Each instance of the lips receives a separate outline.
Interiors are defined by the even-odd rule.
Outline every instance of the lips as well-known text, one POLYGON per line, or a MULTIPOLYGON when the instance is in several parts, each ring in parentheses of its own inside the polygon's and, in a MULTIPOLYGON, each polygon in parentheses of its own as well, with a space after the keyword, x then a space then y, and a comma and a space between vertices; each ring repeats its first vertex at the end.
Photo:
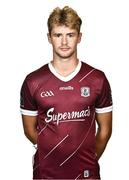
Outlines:
POLYGON ((63 51, 67 51, 71 48, 59 48, 63 51))

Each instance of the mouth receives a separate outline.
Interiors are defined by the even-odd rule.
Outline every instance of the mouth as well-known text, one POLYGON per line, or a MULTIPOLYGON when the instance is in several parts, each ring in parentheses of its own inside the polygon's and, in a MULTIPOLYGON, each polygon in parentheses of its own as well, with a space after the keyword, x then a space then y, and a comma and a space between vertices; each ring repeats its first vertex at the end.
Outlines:
POLYGON ((71 48, 59 48, 63 51, 67 51, 71 48))

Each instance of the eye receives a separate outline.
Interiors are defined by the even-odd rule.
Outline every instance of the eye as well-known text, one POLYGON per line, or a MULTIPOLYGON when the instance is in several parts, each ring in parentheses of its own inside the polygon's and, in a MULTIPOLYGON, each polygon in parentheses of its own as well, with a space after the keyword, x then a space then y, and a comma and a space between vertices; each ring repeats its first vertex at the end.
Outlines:
POLYGON ((53 35, 56 37, 61 37, 61 34, 59 33, 53 35))
POLYGON ((60 37, 61 35, 62 34, 57 34, 57 37, 60 37))
POLYGON ((73 33, 69 33, 68 36, 69 37, 74 37, 74 34, 73 33))
POLYGON ((75 37, 75 33, 69 33, 67 34, 69 38, 75 37))

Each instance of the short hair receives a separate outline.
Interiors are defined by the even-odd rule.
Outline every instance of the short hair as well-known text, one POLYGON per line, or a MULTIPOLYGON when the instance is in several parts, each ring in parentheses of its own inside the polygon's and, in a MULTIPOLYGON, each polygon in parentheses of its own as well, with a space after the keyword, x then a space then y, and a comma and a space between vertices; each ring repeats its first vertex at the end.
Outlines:
POLYGON ((60 26, 65 25, 65 26, 70 28, 72 29, 76 29, 79 34, 82 22, 81 18, 78 16, 77 12, 68 6, 65 6, 65 7, 61 9, 62 8, 57 7, 53 10, 48 19, 47 26, 48 24, 48 30, 50 34, 52 30, 52 29, 54 26, 55 25, 60 26))

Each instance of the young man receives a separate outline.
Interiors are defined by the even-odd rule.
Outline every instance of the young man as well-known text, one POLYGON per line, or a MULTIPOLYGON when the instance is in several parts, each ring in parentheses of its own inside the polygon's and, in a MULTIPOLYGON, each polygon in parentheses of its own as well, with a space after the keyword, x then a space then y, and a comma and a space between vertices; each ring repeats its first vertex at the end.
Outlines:
POLYGON ((24 81, 21 91, 21 110, 25 135, 33 144, 37 144, 37 150, 34 157, 33 174, 33 179, 100 179, 99 168, 98 161, 104 151, 104 150, 111 135, 112 127, 112 102, 110 86, 103 72, 92 67, 81 61, 77 57, 77 46, 81 39, 80 27, 82 22, 80 18, 74 10, 66 6, 62 9, 58 8, 54 9, 50 15, 48 21, 48 40, 53 48, 53 60, 39 69, 29 74, 24 81), (98 125, 98 129, 96 133, 96 121, 98 125))

